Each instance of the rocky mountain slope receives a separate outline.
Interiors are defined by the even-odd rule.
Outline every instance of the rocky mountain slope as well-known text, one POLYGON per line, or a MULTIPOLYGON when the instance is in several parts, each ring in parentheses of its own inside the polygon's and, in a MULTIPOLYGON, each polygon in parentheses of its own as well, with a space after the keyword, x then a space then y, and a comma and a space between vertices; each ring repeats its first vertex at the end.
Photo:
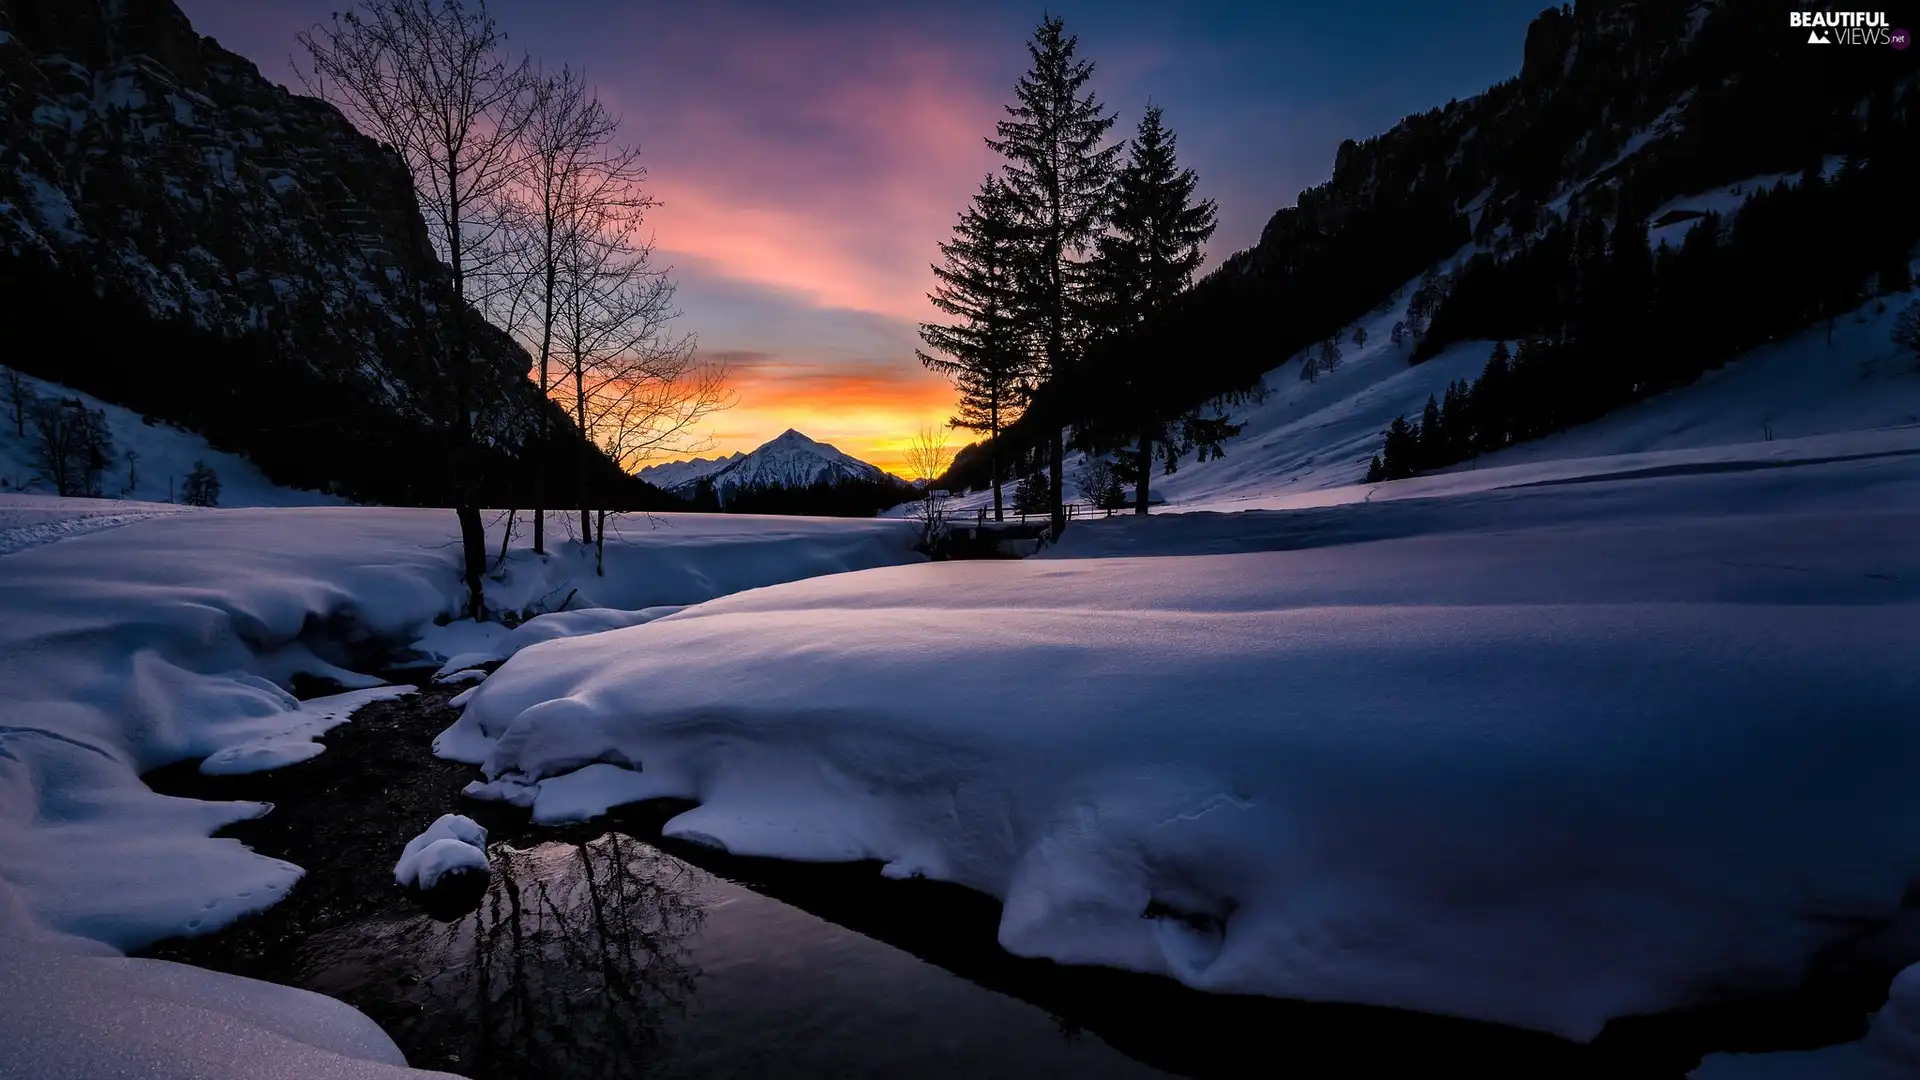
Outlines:
MULTIPOLYGON (((61 343, 18 360, 33 373, 202 430, 228 448, 247 451, 279 482, 332 487, 384 502, 439 499, 441 430, 449 411, 436 341, 450 295, 446 271, 434 254, 405 170, 396 156, 359 133, 333 108, 267 81, 252 63, 197 34, 171 0, 0 0, 0 283, 14 300, 0 317, 0 331, 61 343)), ((525 351, 470 312, 468 337, 476 342, 481 437, 499 457, 487 471, 496 490, 513 486, 511 453, 541 404, 527 382, 525 351)))
MULTIPOLYGON (((1147 378, 1154 398, 1173 411, 1220 402, 1243 412, 1260 385, 1291 378, 1300 358, 1332 344, 1354 352, 1379 346, 1347 339, 1357 325, 1380 323, 1407 362, 1418 364, 1458 343, 1535 337, 1558 344, 1528 400, 1524 438, 1575 424, 1883 295, 1901 290, 1908 255, 1920 233, 1920 210, 1911 198, 1920 112, 1920 72, 1911 53, 1879 45, 1810 47, 1774 6, 1719 0, 1584 0, 1545 11, 1526 28, 1522 69, 1486 92, 1414 114, 1381 135, 1342 143, 1328 179, 1273 215, 1255 247, 1233 254, 1162 317, 1089 360, 1112 383, 1147 378), (1803 189, 1736 224, 1743 198, 1783 182, 1803 189), (1690 225, 1726 191, 1738 191, 1711 235, 1690 225), (1797 179, 1825 171, 1824 191, 1810 192, 1797 179)), ((1047 416, 1010 436, 1014 451, 1037 444, 1047 416)), ((956 487, 985 482, 972 474, 948 479, 956 487)))

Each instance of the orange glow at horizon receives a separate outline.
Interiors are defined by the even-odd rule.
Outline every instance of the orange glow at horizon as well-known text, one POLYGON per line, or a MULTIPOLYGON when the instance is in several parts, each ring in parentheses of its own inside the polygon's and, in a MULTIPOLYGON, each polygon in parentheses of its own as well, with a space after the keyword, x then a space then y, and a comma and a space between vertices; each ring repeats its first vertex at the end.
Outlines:
MULTIPOLYGON (((945 429, 954 408, 954 391, 945 380, 918 367, 865 365, 856 368, 799 366, 749 360, 730 364, 729 384, 738 396, 735 406, 709 419, 705 450, 661 457, 657 462, 751 451, 789 428, 899 476, 908 476, 907 451, 917 433, 928 426, 945 429)), ((949 455, 977 437, 972 433, 955 430, 947 434, 949 455)))

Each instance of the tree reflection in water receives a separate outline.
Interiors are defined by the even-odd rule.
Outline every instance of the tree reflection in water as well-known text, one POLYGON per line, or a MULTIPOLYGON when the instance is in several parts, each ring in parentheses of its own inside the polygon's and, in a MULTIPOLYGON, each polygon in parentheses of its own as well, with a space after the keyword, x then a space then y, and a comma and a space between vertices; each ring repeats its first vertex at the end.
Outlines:
MULTIPOLYGON (((368 951, 348 965, 377 986, 360 983, 348 999, 375 997, 361 1006, 384 1020, 415 1066, 448 1068, 482 1080, 530 1077, 599 1077, 644 1074, 662 1050, 668 1023, 683 1012, 699 977, 686 945, 705 919, 696 871, 632 837, 611 833, 583 843, 545 843, 524 851, 500 844, 491 847, 492 878, 478 908, 447 923, 422 917, 391 924, 375 935, 358 934, 351 951, 368 951)), ((309 957, 340 972, 342 955, 309 957)))

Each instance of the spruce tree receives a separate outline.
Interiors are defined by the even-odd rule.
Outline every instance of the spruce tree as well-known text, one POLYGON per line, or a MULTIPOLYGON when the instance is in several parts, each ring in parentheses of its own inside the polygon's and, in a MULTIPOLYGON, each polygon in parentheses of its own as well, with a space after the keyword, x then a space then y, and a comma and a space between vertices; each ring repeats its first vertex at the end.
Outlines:
POLYGON ((1444 457, 1435 464, 1450 464, 1464 460, 1471 455, 1469 409, 1471 392, 1464 380, 1458 380, 1448 385, 1439 414, 1441 428, 1443 432, 1444 457))
POLYGON ((1057 503, 1056 496, 1057 488, 1051 484, 1049 470, 1037 461, 1033 467, 1021 480, 1015 492, 1012 508, 1023 517, 1032 514, 1052 514, 1057 503))
MULTIPOLYGON (((1065 33, 1063 19, 1047 15, 1028 44, 1032 67, 1016 84, 1016 99, 987 145, 1006 159, 1006 185, 1028 237, 1022 304, 1033 318, 1044 376, 1056 384, 1071 377, 1088 335, 1087 268, 1082 258, 1103 216, 1120 145, 1104 145, 1115 118, 1086 87, 1095 69, 1090 61, 1076 58, 1077 38, 1065 33)), ((1056 417, 1048 419, 1052 430, 1049 483, 1055 535, 1064 530, 1065 514, 1060 498, 1064 450, 1061 426, 1056 417)))
POLYGON ((221 483, 216 471, 209 466, 202 460, 198 460, 186 478, 183 493, 183 501, 188 505, 203 507, 214 507, 218 505, 221 488, 221 483))
MULTIPOLYGON (((1204 246, 1217 226, 1214 201, 1194 199, 1197 175, 1177 163, 1177 136, 1165 127, 1161 107, 1149 105, 1138 127, 1126 163, 1113 179, 1107 230, 1100 235, 1090 270, 1093 294, 1103 328, 1119 331, 1135 328, 1158 312, 1189 287, 1205 256, 1204 246)), ((1184 424, 1188 417, 1167 419, 1158 403, 1167 357, 1157 349, 1132 349, 1125 352, 1127 371, 1104 374, 1125 384, 1122 394, 1136 434, 1136 460, 1129 471, 1136 478, 1136 514, 1148 513, 1149 483, 1157 447, 1166 458, 1169 472, 1183 450, 1172 424, 1184 424)))
POLYGON ((1319 367, 1323 373, 1330 373, 1338 369, 1342 359, 1342 353, 1338 341, 1334 337, 1329 337, 1320 344, 1318 353, 1319 367))
POLYGON ((1422 413, 1414 469, 1429 469, 1444 464, 1446 434, 1444 430, 1438 402, 1431 393, 1422 413))
POLYGON ((1475 452, 1484 454, 1499 450, 1507 444, 1509 423, 1508 412, 1508 386, 1511 356, 1507 343, 1503 340, 1496 343, 1470 397, 1475 452))
POLYGON ((1024 239, 1013 200, 1002 181, 988 175, 968 209, 961 214, 952 239, 940 245, 944 263, 933 267, 938 283, 929 298, 933 306, 954 320, 947 324, 922 324, 919 335, 933 353, 915 350, 924 365, 952 379, 959 393, 958 411, 950 424, 987 435, 986 449, 991 473, 995 521, 1004 520, 999 438, 1004 427, 1017 417, 1025 401, 1033 371, 1032 340, 1022 302, 1019 271, 1024 239))
POLYGON ((1412 476, 1415 470, 1415 458, 1418 452, 1419 431, 1417 425, 1410 425, 1403 416, 1397 416, 1386 432, 1382 453, 1382 466, 1380 480, 1397 480, 1412 476))

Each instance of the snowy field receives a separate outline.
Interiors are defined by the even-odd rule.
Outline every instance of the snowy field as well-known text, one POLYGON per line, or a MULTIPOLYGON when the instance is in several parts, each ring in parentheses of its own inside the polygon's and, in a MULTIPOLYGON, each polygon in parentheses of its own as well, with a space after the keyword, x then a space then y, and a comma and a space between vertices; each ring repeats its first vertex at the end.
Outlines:
MULTIPOLYGON (((120 1054, 145 1064, 130 1075, 391 1076, 399 1057, 378 1030, 333 1002, 167 965, 71 959, 137 947, 166 936, 210 931, 283 897, 302 871, 208 834, 225 824, 266 812, 264 804, 202 802, 154 795, 138 776, 168 762, 205 757, 204 772, 242 772, 283 765, 321 751, 312 738, 346 719, 351 707, 393 688, 358 689, 338 698, 296 702, 284 688, 296 672, 334 677, 351 688, 377 682, 349 669, 363 657, 407 647, 437 663, 450 648, 499 643, 505 627, 445 621, 461 604, 451 511, 357 508, 199 510, 142 504, 0 495, 0 537, 11 537, 0 570, 0 956, 8 992, 0 1013, 0 1076, 88 1076, 120 1054), (73 1023, 106 984, 125 1005, 110 1040, 82 1023, 89 1051, 49 1023, 73 1023), (232 1030, 235 1059, 196 1038, 232 1030), (290 1072, 260 1066, 290 1040, 306 1049, 280 1055, 290 1072), (173 1037, 141 1024, 179 1023, 173 1037), (341 1065, 341 1053, 373 1063, 341 1065), (387 1056, 357 1052, 377 1043, 387 1056)), ((901 522, 667 515, 624 517, 609 527, 606 577, 595 577, 591 552, 569 546, 544 559, 517 547, 488 583, 490 604, 515 613, 568 609, 523 623, 522 632, 554 620, 577 632, 594 624, 582 611, 684 605, 802 577, 920 560, 901 522)))

